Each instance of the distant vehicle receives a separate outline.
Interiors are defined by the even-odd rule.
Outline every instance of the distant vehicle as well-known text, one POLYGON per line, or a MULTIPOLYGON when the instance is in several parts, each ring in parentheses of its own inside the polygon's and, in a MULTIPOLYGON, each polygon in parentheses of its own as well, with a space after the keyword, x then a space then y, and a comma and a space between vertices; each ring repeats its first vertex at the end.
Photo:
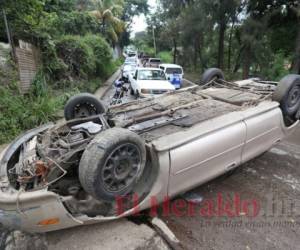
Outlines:
POLYGON ((122 78, 123 78, 125 82, 128 82, 129 81, 129 77, 130 75, 133 76, 135 72, 136 68, 136 65, 135 65, 127 64, 129 65, 124 65, 124 67, 122 71, 122 78))
POLYGON ((151 57, 145 54, 143 54, 140 59, 143 66, 149 59, 151 57))
POLYGON ((163 70, 168 80, 174 85, 176 89, 180 89, 182 85, 182 82, 184 74, 183 69, 180 65, 172 64, 162 64, 158 67, 163 70))
POLYGON ((127 65, 136 65, 137 66, 138 65, 138 61, 137 58, 133 57, 129 57, 125 59, 124 66, 127 65))
POLYGON ((130 57, 137 57, 137 52, 129 51, 131 52, 128 52, 127 56, 130 57))
POLYGON ((163 93, 171 92, 175 90, 175 87, 167 80, 165 75, 163 71, 159 69, 149 68, 137 68, 136 72, 135 72, 134 76, 130 76, 131 94, 136 96, 137 98, 140 97, 150 97, 156 95, 165 94, 163 93))
POLYGON ((157 58, 149 58, 148 61, 146 61, 144 65, 145 67, 158 68, 161 63, 162 63, 161 59, 157 58))
POLYGON ((115 92, 110 103, 111 107, 113 105, 121 104, 124 96, 128 91, 128 89, 124 84, 125 82, 121 79, 119 79, 114 82, 115 92))

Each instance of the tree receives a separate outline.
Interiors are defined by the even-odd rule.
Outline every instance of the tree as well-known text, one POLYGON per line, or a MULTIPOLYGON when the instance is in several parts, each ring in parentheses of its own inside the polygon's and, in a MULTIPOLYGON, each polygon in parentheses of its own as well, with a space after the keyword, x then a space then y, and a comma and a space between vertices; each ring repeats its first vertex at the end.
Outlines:
POLYGON ((91 13, 100 21, 101 25, 101 31, 111 42, 114 46, 118 41, 120 36, 124 30, 125 26, 124 22, 120 19, 121 16, 123 12, 124 3, 123 0, 96 0, 94 4, 96 10, 92 11, 91 13))

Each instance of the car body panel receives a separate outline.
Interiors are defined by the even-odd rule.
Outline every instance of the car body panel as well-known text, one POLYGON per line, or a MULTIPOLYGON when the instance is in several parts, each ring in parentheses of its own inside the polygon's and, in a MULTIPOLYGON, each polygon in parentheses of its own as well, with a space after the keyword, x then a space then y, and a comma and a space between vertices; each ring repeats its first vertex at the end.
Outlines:
POLYGON ((159 66, 161 63, 161 59, 157 58, 149 58, 145 64, 144 66, 146 67, 155 68, 159 68, 159 66))
POLYGON ((170 150, 171 166, 171 172, 169 190, 169 195, 173 196, 205 182, 216 176, 220 175, 225 172, 230 168, 234 168, 241 164, 242 152, 246 136, 246 125, 242 122, 238 122, 238 123, 225 127, 221 129, 205 135, 206 136, 201 136, 193 141, 174 149, 170 150))
MULTIPOLYGON (((234 111, 205 120, 191 127, 185 128, 175 133, 162 136, 147 143, 148 150, 153 154, 155 159, 152 163, 157 169, 157 174, 149 191, 136 208, 132 208, 120 214, 105 216, 96 216, 90 217, 84 214, 73 214, 66 208, 65 203, 70 197, 61 196, 53 192, 48 191, 47 187, 39 190, 30 191, 16 190, 10 186, 7 176, 7 160, 12 152, 21 144, 47 127, 35 129, 24 134, 18 138, 2 153, 0 164, 1 169, 0 182, 0 222, 4 225, 30 232, 47 232, 82 225, 108 221, 120 218, 163 202, 166 197, 173 197, 218 176, 263 153, 279 141, 294 131, 300 122, 298 121, 288 128, 284 124, 282 112, 279 107, 279 103, 272 101, 263 101, 258 104, 250 107, 242 106, 238 111, 234 111), (53 219, 58 223, 43 225, 39 222, 53 219)), ((146 102, 154 102, 152 98, 146 102)), ((131 105, 137 105, 138 100, 131 105)))
POLYGON ((1 192, 0 201, 0 220, 5 226, 30 232, 43 232, 54 231, 59 229, 77 226, 83 224, 83 222, 76 219, 69 213, 63 205, 58 195, 52 192, 48 192, 47 190, 38 190, 40 191, 28 192, 12 192, 8 194, 1 192), (57 220, 57 224, 47 225, 38 224, 45 220, 57 220))
POLYGON ((162 71, 158 69, 148 68, 137 68, 135 73, 133 77, 132 74, 129 78, 130 83, 134 93, 138 92, 141 97, 150 97, 156 95, 154 91, 173 91, 176 89, 175 88, 169 81, 165 80, 139 80, 138 77, 140 71, 149 70, 158 70, 162 72, 162 71), (142 92, 142 89, 149 90, 153 90, 154 93, 148 93, 146 94, 142 92))
POLYGON ((173 64, 161 64, 160 63, 159 68, 163 70, 168 80, 169 81, 173 84, 176 89, 180 89, 182 87, 182 83, 184 74, 183 68, 179 65, 173 64), (169 71, 171 69, 178 69, 182 72, 180 73, 175 73, 177 74, 172 73, 168 73, 168 69, 169 71))

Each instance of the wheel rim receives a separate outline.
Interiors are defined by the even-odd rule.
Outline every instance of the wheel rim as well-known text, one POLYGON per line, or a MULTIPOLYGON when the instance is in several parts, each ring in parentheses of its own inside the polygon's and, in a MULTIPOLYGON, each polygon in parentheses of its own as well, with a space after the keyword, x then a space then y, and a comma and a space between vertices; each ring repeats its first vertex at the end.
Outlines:
POLYGON ((289 93, 287 104, 289 108, 292 108, 299 104, 300 100, 300 87, 298 86, 294 86, 296 87, 293 87, 289 93))
POLYGON ((85 102, 87 103, 81 103, 77 105, 76 106, 74 110, 74 117, 77 118, 84 118, 90 116, 96 115, 97 113, 96 107, 91 103, 85 102))
POLYGON ((123 144, 114 150, 108 157, 105 163, 101 173, 101 178, 104 185, 104 189, 107 191, 117 193, 115 192, 120 192, 129 187, 135 180, 138 176, 140 172, 142 160, 141 153, 139 149, 136 145, 132 144, 123 144))

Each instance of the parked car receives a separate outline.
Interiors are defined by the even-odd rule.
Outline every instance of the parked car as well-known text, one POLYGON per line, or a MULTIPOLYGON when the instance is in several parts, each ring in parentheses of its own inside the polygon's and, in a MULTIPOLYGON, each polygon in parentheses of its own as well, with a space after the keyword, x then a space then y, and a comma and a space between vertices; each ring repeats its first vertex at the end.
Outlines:
POLYGON ((144 63, 144 67, 147 67, 158 68, 161 63, 162 63, 161 60, 162 59, 156 58, 150 58, 145 62, 144 63))
POLYGON ((124 65, 122 66, 129 65, 138 66, 138 59, 134 57, 127 57, 125 60, 124 65))
MULTIPOLYGON (((65 107, 66 122, 45 125, 22 134, 3 151, 0 157, 0 223, 5 226, 30 232, 44 232, 112 220, 126 216, 150 207, 154 197, 157 202, 161 203, 168 197, 172 198, 229 171, 265 152, 293 132, 299 126, 300 110, 300 75, 287 75, 276 85, 263 82, 250 82, 242 87, 234 82, 227 82, 221 77, 220 72, 213 69, 202 78, 204 85, 183 89, 154 98, 143 99, 107 108, 95 96, 88 94, 81 94, 70 99, 65 107), (119 200, 126 199, 120 209, 119 200)), ((159 74, 164 74, 160 69, 159 74)))
POLYGON ((138 57, 138 53, 134 51, 129 51, 127 55, 129 57, 136 57, 137 58, 138 57))
POLYGON ((176 89, 180 89, 182 85, 182 82, 184 74, 183 69, 180 65, 172 64, 163 64, 159 65, 159 68, 163 70, 168 80, 174 85, 176 89))
POLYGON ((136 66, 136 65, 131 64, 127 64, 126 66, 125 64, 122 70, 122 77, 126 83, 127 81, 128 83, 130 75, 133 76, 135 72, 137 67, 136 66))
POLYGON ((138 98, 139 97, 150 97, 155 95, 159 95, 165 93, 170 92, 175 90, 175 87, 168 81, 167 80, 165 75, 163 71, 159 69, 151 68, 137 68, 134 75, 133 76, 131 75, 129 80, 130 82, 131 91, 130 93, 138 98))

